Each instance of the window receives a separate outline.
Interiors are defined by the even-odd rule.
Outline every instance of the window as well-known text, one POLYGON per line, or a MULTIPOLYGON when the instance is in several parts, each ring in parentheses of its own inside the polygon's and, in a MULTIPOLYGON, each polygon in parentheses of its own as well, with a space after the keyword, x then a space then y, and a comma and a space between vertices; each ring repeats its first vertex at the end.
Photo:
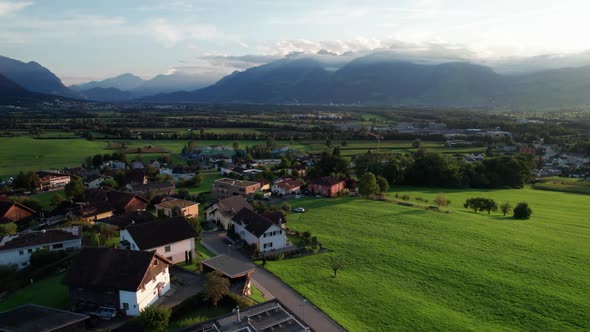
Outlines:
POLYGON ((281 231, 280 229, 279 234, 282 234, 282 230, 281 231))
POLYGON ((19 255, 23 255, 24 254, 24 250, 19 250, 19 255))
POLYGON ((27 251, 28 253, 32 253, 33 251, 32 247, 31 249, 30 247, 27 251))
POLYGON ((127 303, 122 303, 123 310, 129 310, 129 304, 127 303))
POLYGON ((171 246, 165 246, 165 252, 170 252, 171 250, 171 246))
POLYGON ((61 244, 55 244, 53 245, 53 249, 59 249, 63 248, 63 243, 59 243, 61 244))

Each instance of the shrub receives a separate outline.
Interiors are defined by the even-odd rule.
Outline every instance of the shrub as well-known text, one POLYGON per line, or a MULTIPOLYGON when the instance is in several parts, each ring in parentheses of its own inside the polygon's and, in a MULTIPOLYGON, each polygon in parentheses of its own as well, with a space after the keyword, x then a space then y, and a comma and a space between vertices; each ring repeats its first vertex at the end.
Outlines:
POLYGON ((139 317, 146 331, 151 332, 163 332, 167 331, 171 313, 170 309, 157 306, 151 306, 146 308, 140 313, 139 317))
POLYGON ((514 212, 513 217, 516 219, 524 220, 529 219, 533 211, 529 208, 528 203, 524 202, 522 202, 517 204, 513 211, 514 212))

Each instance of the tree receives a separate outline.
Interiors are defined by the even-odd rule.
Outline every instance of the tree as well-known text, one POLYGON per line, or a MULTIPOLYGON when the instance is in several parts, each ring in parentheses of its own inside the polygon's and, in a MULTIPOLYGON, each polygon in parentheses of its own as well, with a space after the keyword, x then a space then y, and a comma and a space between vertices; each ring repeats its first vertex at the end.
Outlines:
POLYGON ((145 331, 154 332, 163 332, 167 331, 171 314, 171 310, 168 308, 161 307, 154 305, 148 307, 141 311, 139 318, 143 325, 145 331))
POLYGON ((491 211, 495 211, 494 212, 498 210, 498 206, 496 202, 494 200, 485 198, 470 198, 464 203, 464 207, 467 208, 471 208, 475 211, 473 212, 482 211, 487 211, 489 215, 491 211))
POLYGON ((363 196, 367 197, 373 195, 374 195, 378 192, 380 188, 378 184, 377 183, 376 178, 374 174, 370 172, 367 172, 362 176, 358 182, 359 193, 363 196))
POLYGON ((450 202, 444 195, 440 194, 439 194, 435 197, 434 202, 438 207, 445 207, 449 205, 450 203, 450 202))
POLYGON ((64 200, 64 199, 59 193, 55 192, 52 195, 50 202, 51 206, 55 207, 62 203, 64 200))
POLYGON ((503 214, 503 216, 506 216, 506 214, 511 212, 513 208, 512 209, 512 205, 508 202, 505 202, 500 205, 500 210, 503 214))
POLYGON ((532 211, 526 202, 522 202, 517 204, 513 211, 514 212, 513 217, 516 219, 524 220, 529 219, 532 213, 532 211))
POLYGON ((389 184, 387 179, 381 176, 377 176, 376 179, 377 184, 379 188, 379 192, 383 193, 388 191, 389 189, 389 184))
POLYGON ((234 151, 235 151, 239 150, 239 146, 240 146, 238 142, 233 142, 232 146, 234 151))
POLYGON ((215 307, 219 302, 225 295, 229 293, 230 283, 228 279, 224 277, 222 273, 218 271, 214 271, 207 274, 207 276, 202 294, 204 301, 210 301, 215 307))
POLYGON ((412 142, 412 147, 415 148, 419 148, 421 147, 421 143, 422 143, 420 139, 417 139, 412 142))
POLYGON ((84 192, 84 187, 81 180, 80 179, 76 177, 72 177, 69 183, 64 187, 64 191, 67 198, 70 199, 80 200, 83 196, 84 192))
POLYGON ((14 223, 8 223, 4 224, 0 224, 0 237, 2 237, 14 234, 17 232, 17 225, 14 223))
POLYGON ((103 156, 101 154, 97 154, 92 158, 92 162, 93 166, 97 168, 102 165, 103 161, 103 156))
POLYGON ((337 271, 341 269, 344 265, 344 261, 340 258, 336 256, 330 256, 329 259, 329 265, 333 272, 333 276, 335 279, 337 275, 337 271))
POLYGON ((117 182, 113 179, 111 178, 109 178, 105 180, 100 184, 103 187, 117 188, 118 186, 117 182))

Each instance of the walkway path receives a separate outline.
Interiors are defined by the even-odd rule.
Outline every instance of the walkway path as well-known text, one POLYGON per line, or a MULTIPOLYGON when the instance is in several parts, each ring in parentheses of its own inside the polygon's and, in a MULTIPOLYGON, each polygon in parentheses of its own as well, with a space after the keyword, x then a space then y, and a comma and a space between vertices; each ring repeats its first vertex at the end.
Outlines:
POLYGON ((208 249, 217 254, 229 254, 233 257, 257 267, 253 275, 253 284, 262 291, 266 298, 272 298, 276 298, 282 302, 290 310, 302 318, 307 325, 317 332, 345 331, 344 329, 315 306, 309 302, 286 284, 266 270, 257 266, 251 262, 249 258, 237 250, 231 249, 228 252, 228 246, 224 239, 226 235, 225 232, 203 232, 201 243, 208 249))

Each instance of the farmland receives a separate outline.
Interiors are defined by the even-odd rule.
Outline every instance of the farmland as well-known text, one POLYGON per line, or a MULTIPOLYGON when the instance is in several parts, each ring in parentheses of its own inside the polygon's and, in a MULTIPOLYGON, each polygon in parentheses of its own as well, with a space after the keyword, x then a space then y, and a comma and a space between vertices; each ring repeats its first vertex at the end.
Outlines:
MULTIPOLYGON (((130 158, 134 158, 138 153, 131 153, 138 148, 145 149, 140 153, 146 158, 152 158, 162 153, 148 153, 147 147, 151 147, 154 151, 162 149, 174 154, 179 153, 186 144, 188 140, 118 140, 106 139, 88 140, 75 137, 63 132, 45 133, 46 137, 69 137, 61 139, 37 139, 30 136, 0 137, 0 178, 17 175, 19 171, 34 171, 43 169, 81 166, 85 158, 97 154, 111 153, 115 151, 109 148, 109 142, 125 142, 130 158)), ((329 148, 324 141, 302 140, 304 141, 277 141, 278 146, 288 145, 303 152, 316 153, 338 146, 345 157, 365 153, 370 150, 396 154, 405 154, 415 152, 417 148, 412 148, 411 141, 384 141, 379 144, 375 141, 350 141, 343 144, 339 141, 334 141, 329 148)), ((460 153, 483 152, 483 148, 476 147, 470 148, 449 148, 440 142, 423 142, 422 146, 432 152, 451 153, 460 153)), ((264 144, 265 140, 195 140, 196 146, 225 145, 230 146, 235 142, 239 143, 240 147, 252 146, 256 144, 264 144)), ((182 162, 180 158, 173 156, 174 162, 182 162)))
POLYGON ((267 263, 266 267, 350 331, 429 330, 581 330, 590 328, 590 300, 590 227, 587 216, 590 212, 585 195, 527 189, 517 190, 454 190, 414 188, 392 188, 391 196, 395 192, 408 194, 411 202, 418 197, 431 200, 441 192, 452 201, 449 214, 429 211, 383 202, 349 198, 333 199, 314 198, 297 201, 308 212, 290 216, 288 226, 299 231, 309 230, 331 251, 325 254, 267 263), (500 214, 476 214, 462 207, 463 199, 474 196, 489 197, 501 202, 527 201, 535 212, 529 221, 518 221, 500 214), (334 279, 326 256, 339 256, 347 262, 334 279))

